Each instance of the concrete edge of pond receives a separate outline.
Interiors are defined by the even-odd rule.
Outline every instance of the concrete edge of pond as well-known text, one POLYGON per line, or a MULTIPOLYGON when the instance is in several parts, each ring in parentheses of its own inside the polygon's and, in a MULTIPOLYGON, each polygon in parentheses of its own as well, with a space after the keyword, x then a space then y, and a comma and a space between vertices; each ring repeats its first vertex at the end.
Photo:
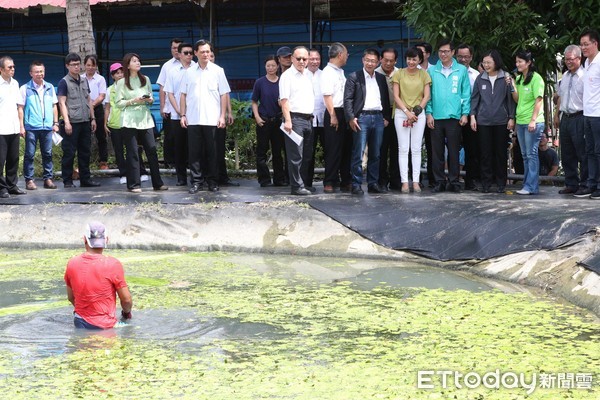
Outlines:
POLYGON ((452 269, 459 269, 490 278, 536 287, 555 294, 600 316, 600 276, 577 264, 600 249, 596 234, 588 234, 574 245, 550 251, 528 251, 482 261, 438 262, 405 252, 389 249, 372 242, 323 214, 303 204, 292 201, 267 203, 200 203, 196 205, 184 205, 153 203, 141 203, 134 205, 92 204, 69 204, 55 203, 40 205, 23 205, 5 206, 0 209, 0 247, 26 249, 59 248, 82 249, 83 228, 86 221, 99 220, 107 225, 111 248, 187 251, 215 251, 365 258, 402 260, 452 269))

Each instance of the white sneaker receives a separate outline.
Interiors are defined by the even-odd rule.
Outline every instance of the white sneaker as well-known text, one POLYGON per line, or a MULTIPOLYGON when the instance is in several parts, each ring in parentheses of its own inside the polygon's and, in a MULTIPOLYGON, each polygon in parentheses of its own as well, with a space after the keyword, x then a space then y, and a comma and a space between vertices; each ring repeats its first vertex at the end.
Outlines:
POLYGON ((522 195, 528 195, 532 194, 528 191, 524 189, 523 189, 516 191, 517 194, 522 195))
POLYGON ((148 175, 141 175, 140 180, 143 182, 150 180, 149 179, 148 175))
POLYGON ((127 178, 125 176, 121 176, 123 177, 120 177, 120 184, 126 184, 127 182, 127 178))

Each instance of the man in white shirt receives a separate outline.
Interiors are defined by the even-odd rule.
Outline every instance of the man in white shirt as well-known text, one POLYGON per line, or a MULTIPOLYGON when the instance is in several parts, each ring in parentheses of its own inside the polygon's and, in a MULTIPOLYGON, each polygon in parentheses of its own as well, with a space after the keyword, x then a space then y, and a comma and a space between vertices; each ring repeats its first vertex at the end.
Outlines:
POLYGON ((312 123, 314 108, 314 95, 312 81, 307 66, 309 55, 308 49, 302 45, 295 48, 292 54, 292 66, 281 75, 279 82, 280 99, 284 124, 285 143, 288 162, 288 168, 292 195, 308 195, 312 192, 305 187, 305 180, 308 180, 308 172, 313 150, 313 136, 312 123), (294 132, 301 137, 300 143, 296 143, 291 137, 294 132))
POLYGON ((309 50, 309 58, 307 66, 313 85, 314 100, 313 123, 313 152, 307 176, 307 180, 304 183, 306 188, 314 192, 313 184, 315 157, 318 141, 320 141, 323 148, 324 146, 323 129, 323 123, 325 108, 324 102, 320 87, 321 83, 322 70, 320 69, 321 61, 321 56, 318 50, 313 48, 309 50))
POLYGON ((19 87, 18 82, 14 79, 15 65, 12 58, 5 56, 0 59, 0 172, 0 198, 9 198, 11 194, 19 195, 27 193, 17 186, 17 175, 19 163, 19 150, 20 128, 18 105, 20 98, 19 87))
POLYGON ((583 79, 583 100, 584 132, 586 144, 586 152, 588 159, 588 191, 591 192, 590 199, 600 200, 600 191, 598 187, 600 180, 600 68, 599 45, 600 37, 597 31, 593 30, 586 30, 580 36, 580 44, 583 55, 587 58, 585 64, 585 73, 583 79))
MULTIPOLYGON (((465 178, 465 190, 478 190, 478 183, 481 179, 480 167, 480 151, 477 133, 471 129, 470 124, 466 124, 462 129, 462 140, 465 157, 465 162, 464 169, 466 173, 465 178)), ((456 57, 458 62, 466 67, 472 92, 475 80, 479 74, 479 71, 471 67, 471 63, 473 58, 473 47, 463 43, 458 46, 456 52, 456 57)))
POLYGON ((568 45, 564 53, 564 60, 567 70, 563 75, 558 87, 557 106, 558 111, 554 116, 554 128, 559 128, 561 160, 565 176, 565 188, 560 190, 558 194, 576 194, 587 189, 588 172, 587 157, 585 153, 585 147, 583 105, 583 81, 584 71, 581 65, 581 48, 576 45, 568 45))
POLYGON ((201 189, 203 176, 207 182, 209 191, 214 192, 219 191, 218 180, 219 175, 216 136, 216 129, 226 127, 225 116, 227 105, 227 94, 231 91, 223 69, 210 61, 212 47, 209 41, 200 40, 194 44, 194 52, 199 62, 186 71, 181 86, 180 108, 181 126, 188 129, 188 158, 191 175, 191 187, 188 193, 195 194, 201 189))
POLYGON ((174 140, 174 159, 177 181, 176 186, 187 186, 187 174, 188 146, 187 141, 188 131, 181 126, 180 119, 181 84, 186 71, 192 66, 197 65, 193 60, 194 53, 192 44, 186 43, 180 43, 178 47, 179 61, 181 63, 172 66, 168 73, 165 85, 163 89, 166 96, 166 100, 169 104, 170 114, 170 132, 174 140))
POLYGON ((174 163, 174 138, 171 132, 170 125, 171 127, 170 121, 172 109, 170 103, 166 99, 166 95, 164 91, 164 87, 166 83, 168 73, 171 68, 180 65, 178 49, 183 40, 178 38, 172 38, 170 45, 170 49, 172 58, 163 64, 156 82, 159 86, 160 113, 163 119, 163 128, 164 134, 163 143, 164 161, 166 166, 168 167, 174 163))
MULTIPOLYGON (((398 153, 399 149, 397 135, 394 123, 390 123, 384 130, 384 134, 380 154, 379 187, 387 192, 389 184, 389 189, 401 190, 401 183, 398 158, 398 153)), ((393 91, 393 84, 392 80, 393 76, 398 69, 396 65, 398 54, 397 50, 391 47, 382 49, 382 55, 380 65, 375 71, 384 75, 388 84, 388 89, 390 97, 390 105, 393 111, 394 106, 393 91)), ((420 165, 415 166, 410 167, 420 169, 420 165)), ((411 159, 409 156, 409 163, 411 159)))
POLYGON ((362 60, 363 68, 350 74, 345 84, 344 95, 344 112, 349 125, 353 132, 353 141, 351 165, 352 181, 352 195, 364 195, 361 185, 363 177, 362 159, 365 148, 368 142, 367 184, 369 193, 384 193, 385 191, 379 187, 378 181, 381 143, 384 129, 391 121, 391 110, 387 82, 384 75, 374 72, 380 59, 378 50, 370 48, 364 51, 362 60))
POLYGON ((348 58, 347 48, 341 43, 335 42, 329 48, 329 61, 322 74, 321 89, 326 109, 324 116, 324 151, 325 173, 323 184, 325 193, 334 193, 337 187, 346 192, 350 191, 352 182, 350 170, 352 147, 352 132, 348 128, 343 107, 343 98, 346 79, 342 68, 346 65, 348 58))

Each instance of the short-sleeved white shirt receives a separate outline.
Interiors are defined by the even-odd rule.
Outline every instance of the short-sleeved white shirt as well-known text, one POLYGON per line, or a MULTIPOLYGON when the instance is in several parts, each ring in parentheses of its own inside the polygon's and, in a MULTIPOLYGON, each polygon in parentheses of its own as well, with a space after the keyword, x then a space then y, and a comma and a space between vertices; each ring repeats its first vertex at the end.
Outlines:
POLYGON ((323 123, 325 108, 324 100, 321 91, 320 84, 322 77, 322 70, 318 69, 313 73, 309 70, 313 86, 314 100, 313 123, 313 127, 323 127, 323 123))
POLYGON ((7 81, 0 77, 0 135, 7 135, 18 134, 20 131, 20 123, 18 113, 18 108, 17 106, 20 101, 20 94, 18 82, 13 78, 7 81))
POLYGON ((180 92, 186 94, 186 118, 189 125, 217 126, 221 111, 221 96, 230 92, 230 88, 223 69, 219 66, 209 61, 204 70, 197 64, 187 69, 182 80, 180 87, 180 92))
POLYGON ((280 99, 287 99, 289 103, 289 108, 290 112, 306 114, 313 114, 314 108, 314 94, 312 82, 309 71, 305 68, 303 72, 298 71, 293 64, 291 67, 282 74, 279 81, 280 99))
POLYGON ((335 108, 343 107, 343 97, 345 84, 346 80, 343 69, 330 62, 323 70, 321 77, 321 89, 322 95, 331 95, 332 97, 334 109, 335 108))
POLYGON ((90 97, 93 102, 102 94, 106 94, 107 90, 107 86, 105 78, 96 72, 92 78, 88 78, 86 74, 82 74, 81 77, 87 79, 90 92, 90 97))
POLYGON ((593 117, 600 117, 600 52, 594 58, 594 60, 590 63, 588 58, 585 63, 585 72, 583 84, 584 91, 583 92, 583 106, 584 116, 593 117))
MULTIPOLYGON (((169 60, 163 64, 156 82, 159 85, 164 88, 167 79, 167 75, 170 69, 177 65, 181 65, 180 61, 176 59, 174 57, 169 60)), ((161 111, 167 113, 170 111, 167 111, 167 106, 168 102, 166 101, 163 110, 161 111)))
MULTIPOLYGON (((196 62, 192 61, 190 65, 187 69, 181 64, 173 66, 168 72, 166 81, 163 89, 165 93, 171 93, 174 95, 178 108, 180 104, 181 88, 181 84, 186 71, 190 68, 195 66, 196 62)), ((178 120, 180 119, 180 115, 176 113, 176 112, 170 101, 167 95, 165 102, 164 113, 171 113, 171 119, 178 120)))

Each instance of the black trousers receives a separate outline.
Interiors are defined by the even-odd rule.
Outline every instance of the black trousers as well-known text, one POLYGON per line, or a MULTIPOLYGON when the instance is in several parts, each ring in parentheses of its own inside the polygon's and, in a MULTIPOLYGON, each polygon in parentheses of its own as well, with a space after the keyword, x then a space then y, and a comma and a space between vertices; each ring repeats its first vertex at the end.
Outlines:
POLYGON ((121 177, 126 175, 126 171, 127 169, 125 160, 124 147, 122 128, 118 129, 114 128, 109 128, 111 133, 110 134, 112 144, 115 155, 115 159, 119 170, 119 174, 121 177))
POLYGON ((0 135, 0 192, 3 193, 16 189, 19 161, 19 145, 20 135, 18 134, 4 135, 0 135))
MULTIPOLYGON (((432 130, 426 125, 424 132, 425 145, 426 149, 427 169, 427 178, 429 185, 433 185, 436 181, 433 172, 433 152, 432 147, 431 134, 432 130)), ((410 156, 409 159, 410 162, 410 156)))
POLYGON ((122 135, 126 150, 126 158, 127 170, 126 172, 128 189, 141 188, 140 171, 140 153, 138 147, 138 143, 144 150, 149 164, 152 183, 153 188, 159 188, 164 184, 160 175, 158 158, 156 148, 153 130, 144 130, 129 128, 122 128, 122 135))
POLYGON ((271 183, 271 177, 268 165, 268 160, 267 153, 270 147, 271 151, 273 170, 273 183, 281 185, 287 180, 285 174, 283 153, 284 151, 284 133, 279 129, 281 122, 281 118, 271 118, 261 117, 265 122, 262 127, 257 125, 256 130, 257 135, 256 154, 257 177, 259 184, 264 184, 271 183))
MULTIPOLYGON (((379 185, 385 187, 389 185, 394 188, 401 188, 401 182, 398 159, 399 149, 397 135, 393 119, 384 130, 383 139, 380 152, 379 185)), ((409 161, 411 160, 409 156, 409 161)))
POLYGON ((462 127, 462 139, 465 156, 465 164, 464 169, 466 173, 465 180, 465 184, 468 186, 474 183, 472 182, 480 179, 480 173, 481 169, 480 165, 481 161, 479 144, 478 133, 471 129, 469 124, 462 127))
POLYGON ((89 121, 77 123, 71 123, 72 129, 72 134, 68 136, 64 130, 64 124, 61 128, 63 156, 61 162, 62 179, 64 183, 72 183, 72 177, 74 166, 75 153, 77 156, 80 181, 85 182, 89 181, 91 177, 89 163, 90 163, 91 143, 91 126, 89 121))
POLYGON ((508 157, 507 153, 510 133, 507 129, 506 124, 491 126, 478 125, 477 135, 480 154, 480 176, 483 187, 489 187, 494 183, 499 187, 505 187, 507 179, 507 167, 508 157))
POLYGON ((435 127, 432 132, 431 137, 432 142, 433 164, 433 174, 437 183, 442 183, 446 181, 445 170, 444 172, 445 156, 444 148, 447 147, 448 151, 447 161, 448 165, 448 179, 450 183, 458 183, 460 170, 459 165, 459 156, 461 140, 461 127, 458 119, 443 119, 439 120, 435 120, 435 127))
POLYGON ((347 186, 352 184, 351 169, 352 146, 353 142, 352 132, 347 125, 343 108, 336 108, 334 109, 338 122, 338 128, 331 127, 331 117, 328 111, 325 109, 324 120, 324 152, 325 174, 323 184, 334 186, 347 186))
POLYGON ((105 115, 103 105, 101 104, 93 108, 96 121, 96 125, 95 136, 97 140, 98 147, 99 161, 102 162, 107 162, 108 158, 108 144, 107 137, 105 132, 104 115, 105 115))
POLYGON ((174 137, 171 131, 171 114, 169 113, 163 117, 163 130, 164 134, 163 143, 163 156, 165 164, 172 164, 175 162, 174 149, 175 146, 174 137))
POLYGON ((171 125, 170 131, 174 139, 174 159, 177 181, 179 183, 183 183, 187 184, 187 174, 188 152, 188 130, 181 127, 180 120, 173 119, 170 121, 171 125))
POLYGON ((217 130, 216 126, 194 125, 188 125, 188 158, 191 175, 191 185, 195 184, 202 185, 205 179, 210 187, 216 187, 218 182, 219 173, 218 169, 217 148, 217 130))

